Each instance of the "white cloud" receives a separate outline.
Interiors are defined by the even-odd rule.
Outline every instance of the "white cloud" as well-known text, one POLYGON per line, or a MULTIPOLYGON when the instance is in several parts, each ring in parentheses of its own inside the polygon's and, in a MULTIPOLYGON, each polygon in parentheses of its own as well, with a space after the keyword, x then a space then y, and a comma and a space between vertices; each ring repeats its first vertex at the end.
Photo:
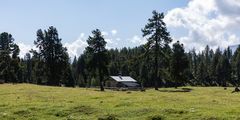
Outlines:
POLYGON ((114 37, 117 33, 117 30, 112 30, 111 33, 114 37))
POLYGON ((104 36, 108 36, 109 35, 108 32, 104 31, 102 31, 102 35, 104 36))
POLYGON ((113 42, 113 40, 109 38, 108 38, 104 40, 108 43, 106 44, 112 44, 113 42))
POLYGON ((20 53, 19 54, 20 58, 24 58, 24 57, 26 54, 27 52, 28 54, 31 49, 37 49, 33 47, 33 46, 22 43, 17 43, 18 47, 19 45, 20 53))
MULTIPOLYGON (((78 56, 83 53, 83 50, 84 52, 86 46, 87 46, 86 38, 84 33, 81 33, 78 39, 74 41, 69 43, 70 42, 66 42, 66 43, 62 45, 67 48, 67 52, 68 52, 70 57, 71 57, 73 60, 74 56, 78 56)), ((28 54, 31 49, 37 50, 37 48, 35 46, 22 43, 17 43, 20 49, 20 55, 19 53, 20 58, 24 58, 24 57, 26 54, 27 52, 28 54)))
MULTIPOLYGON (((146 43, 146 39, 138 36, 139 35, 134 35, 133 37, 124 39, 117 36, 116 37, 117 31, 118 30, 114 30, 110 31, 103 31, 102 33, 104 36, 105 40, 107 43, 106 47, 107 49, 127 47, 132 47, 141 45, 146 43)), ((86 41, 88 37, 88 35, 86 35, 83 33, 81 33, 79 37, 75 40, 71 42, 67 42, 63 43, 63 46, 67 48, 67 51, 71 59, 72 59, 76 56, 77 57, 81 55, 87 46, 87 42, 86 41)), ((27 53, 32 49, 37 50, 37 49, 32 47, 36 47, 35 46, 22 43, 18 43, 18 44, 20 48, 20 57, 23 58, 26 53, 27 53)), ((91 33, 90 35, 92 35, 91 33)))
POLYGON ((240 26, 240 12, 240 0, 190 0, 187 6, 183 8, 176 8, 169 11, 166 15, 164 19, 167 25, 171 29, 186 29, 188 32, 188 34, 179 36, 173 38, 179 40, 184 43, 188 50, 189 49, 195 48, 198 50, 202 50, 207 44, 214 48, 221 47, 226 47, 230 45, 236 44, 240 44, 239 33, 236 32, 240 30, 239 26, 240 26))
POLYGON ((128 40, 137 46, 137 45, 141 45, 146 43, 148 41, 144 38, 142 38, 137 35, 134 35, 132 38, 128 39, 128 40))
POLYGON ((76 40, 70 43, 68 43, 68 42, 63 45, 66 47, 70 57, 73 58, 75 57, 73 56, 78 56, 83 53, 83 50, 84 52, 86 46, 87 46, 86 38, 84 33, 81 33, 80 37, 76 40))
MULTIPOLYGON (((82 54, 85 49, 86 46, 87 48, 87 41, 86 43, 87 37, 84 33, 81 33, 80 37, 76 40, 70 43, 68 42, 67 41, 64 45, 67 49, 70 57, 73 58, 75 57, 73 56, 77 56, 77 57, 82 54)), ((103 30, 102 35, 104 35, 105 40, 107 43, 106 49, 107 47, 107 49, 114 48, 118 45, 118 42, 117 42, 119 38, 115 39, 114 37, 109 35, 109 32, 105 31, 104 32, 103 30)))
POLYGON ((116 38, 116 41, 120 41, 122 39, 120 38, 116 38))

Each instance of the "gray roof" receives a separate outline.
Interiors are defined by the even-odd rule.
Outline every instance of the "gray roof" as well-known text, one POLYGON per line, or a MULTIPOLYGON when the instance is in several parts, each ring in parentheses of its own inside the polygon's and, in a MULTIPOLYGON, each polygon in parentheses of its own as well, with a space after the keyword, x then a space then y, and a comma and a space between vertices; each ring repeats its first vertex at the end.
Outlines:
POLYGON ((110 77, 118 82, 138 82, 135 80, 129 76, 110 76, 110 77))

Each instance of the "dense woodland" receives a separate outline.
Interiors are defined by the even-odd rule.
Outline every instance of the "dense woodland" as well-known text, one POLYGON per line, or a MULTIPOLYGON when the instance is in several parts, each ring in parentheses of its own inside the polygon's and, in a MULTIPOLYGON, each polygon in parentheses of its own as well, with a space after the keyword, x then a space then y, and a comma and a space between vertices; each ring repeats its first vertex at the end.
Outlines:
POLYGON ((219 48, 215 50, 211 49, 208 45, 204 50, 199 52, 194 49, 189 51, 185 51, 184 46, 180 41, 176 42, 170 47, 172 40, 170 35, 163 20, 165 14, 153 11, 153 15, 143 27, 142 31, 143 37, 147 38, 148 42, 140 46, 133 48, 111 49, 109 50, 105 48, 107 44, 100 30, 97 29, 92 31, 92 33, 87 40, 88 45, 85 49, 84 53, 75 58, 71 61, 66 48, 62 46, 62 41, 56 28, 51 26, 46 30, 37 29, 36 36, 36 40, 32 42, 39 49, 29 51, 24 58, 20 58, 19 55, 20 50, 18 46, 14 41, 14 37, 10 33, 4 32, 0 34, 0 81, 6 83, 29 83, 42 85, 61 86, 74 87, 78 86, 83 87, 100 86, 101 90, 104 90, 104 81, 108 79, 110 75, 117 75, 120 73, 134 78, 145 87, 155 87, 156 91, 160 87, 175 87, 187 85, 198 86, 238 86, 240 82, 240 46, 235 52, 228 48, 224 50, 219 48))

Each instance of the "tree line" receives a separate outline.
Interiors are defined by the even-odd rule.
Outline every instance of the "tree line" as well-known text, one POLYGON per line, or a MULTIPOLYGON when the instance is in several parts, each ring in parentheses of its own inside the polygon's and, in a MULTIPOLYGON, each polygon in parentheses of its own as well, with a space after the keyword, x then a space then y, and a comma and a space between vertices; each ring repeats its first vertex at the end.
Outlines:
POLYGON ((184 48, 184 45, 178 41, 176 42, 170 47, 172 39, 163 20, 165 15, 154 10, 152 17, 148 19, 147 23, 142 30, 142 35, 147 39, 147 43, 133 48, 129 48, 125 47, 121 49, 106 49, 107 42, 99 29, 93 30, 92 33, 87 40, 88 45, 85 49, 84 53, 78 57, 74 57, 72 63, 65 47, 63 47, 61 39, 56 28, 52 26, 45 30, 37 30, 34 44, 38 50, 31 50, 26 54, 24 58, 20 58, 19 55, 20 50, 12 35, 6 32, 0 33, 0 81, 7 83, 29 83, 42 85, 61 86, 73 87, 78 86, 83 87, 100 86, 100 88, 103 92, 105 82, 109 77, 111 75, 117 75, 120 73, 123 75, 130 76, 136 79, 142 86, 149 87, 154 87, 157 91, 159 87, 175 87, 187 85, 198 86, 239 86, 240 80, 240 47, 235 51, 233 51, 229 48, 223 50, 219 48, 215 50, 211 49, 207 44, 205 50, 198 52, 194 49, 187 52, 184 48))

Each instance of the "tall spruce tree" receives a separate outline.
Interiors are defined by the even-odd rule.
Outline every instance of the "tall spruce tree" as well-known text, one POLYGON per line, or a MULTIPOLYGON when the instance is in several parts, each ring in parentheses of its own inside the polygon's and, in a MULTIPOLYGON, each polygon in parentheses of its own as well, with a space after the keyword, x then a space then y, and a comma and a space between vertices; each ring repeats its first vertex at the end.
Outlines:
POLYGON ((11 34, 7 33, 8 32, 4 32, 0 34, 0 79, 6 80, 4 81, 7 82, 11 82, 15 83, 18 82, 17 77, 18 72, 19 68, 19 62, 20 60, 18 56, 20 50, 19 49, 18 45, 14 43, 14 39, 11 34))
POLYGON ((62 46, 61 40, 59 37, 57 29, 52 26, 47 30, 43 31, 40 28, 37 32, 37 40, 33 42, 39 50, 38 52, 40 56, 43 60, 44 64, 46 71, 45 69, 47 81, 48 86, 49 85, 56 86, 60 85, 62 78, 63 80, 63 75, 65 68, 67 68, 68 63, 69 59, 66 48, 62 46))
POLYGON ((71 70, 72 68, 71 72, 72 70, 72 76, 75 82, 75 84, 78 84, 78 79, 79 73, 77 71, 77 60, 76 56, 75 56, 71 65, 71 70))
POLYGON ((205 76, 204 74, 205 78, 204 81, 203 79, 204 83, 208 83, 210 79, 210 68, 211 60, 210 51, 210 47, 207 45, 205 48, 204 52, 203 50, 204 57, 203 61, 204 59, 203 63, 204 61, 205 76))
POLYGON ((184 71, 188 68, 188 64, 189 64, 187 57, 185 53, 183 44, 179 44, 181 43, 178 41, 177 42, 173 44, 173 51, 170 62, 170 70, 171 76, 175 83, 175 87, 178 87, 179 85, 183 85, 184 81, 187 78, 184 75, 184 71))
POLYGON ((224 52, 221 58, 220 59, 218 64, 217 67, 219 67, 219 77, 220 75, 219 80, 219 82, 220 86, 225 87, 227 87, 227 83, 228 81, 231 82, 231 67, 230 62, 228 58, 228 54, 227 50, 224 50, 224 52))
POLYGON ((198 66, 198 63, 197 58, 198 60, 197 56, 198 57, 196 53, 196 51, 197 50, 193 49, 189 52, 188 56, 189 58, 189 65, 190 73, 191 73, 193 78, 189 81, 191 81, 191 84, 195 84, 197 79, 197 72, 198 68, 197 70, 198 66))
POLYGON ((63 82, 66 87, 75 87, 76 83, 76 79, 74 79, 73 72, 71 71, 73 71, 71 67, 70 62, 66 67, 64 71, 63 82))
POLYGON ((25 58, 24 56, 24 60, 26 65, 26 73, 25 82, 30 83, 32 83, 32 75, 31 77, 32 73, 32 61, 31 54, 30 53, 26 53, 25 58))
POLYGON ((88 54, 89 58, 89 64, 94 71, 97 70, 98 72, 99 79, 100 85, 100 90, 103 91, 104 91, 104 76, 107 75, 108 75, 108 66, 109 60, 107 50, 105 47, 107 42, 105 41, 103 36, 100 30, 98 29, 94 30, 92 32, 93 35, 89 37, 87 41, 88 45, 86 48, 86 53, 88 54))
POLYGON ((146 37, 148 41, 147 43, 148 45, 148 49, 152 51, 153 52, 154 60, 154 66, 152 66, 154 70, 154 82, 155 90, 158 90, 159 84, 158 86, 160 76, 159 75, 159 68, 160 66, 158 61, 164 57, 164 49, 172 40, 168 31, 166 25, 163 20, 164 19, 164 15, 163 13, 159 13, 156 11, 152 11, 153 15, 152 18, 148 19, 148 22, 142 30, 143 34, 143 37, 146 37))
POLYGON ((238 87, 239 87, 240 83, 240 44, 234 53, 232 60, 233 75, 235 77, 233 78, 234 80, 233 84, 238 87))
POLYGON ((213 59, 211 67, 212 70, 210 71, 212 71, 211 76, 212 76, 212 80, 213 84, 211 85, 219 85, 219 80, 221 79, 221 75, 220 70, 221 69, 219 65, 218 65, 220 61, 222 54, 221 50, 219 49, 221 48, 217 48, 213 57, 213 59))
POLYGON ((86 55, 84 54, 80 56, 79 57, 77 61, 77 65, 76 70, 78 74, 77 79, 78 77, 78 81, 77 82, 80 87, 87 87, 87 78, 88 76, 87 71, 87 67, 86 63, 87 65, 86 59, 86 55))

